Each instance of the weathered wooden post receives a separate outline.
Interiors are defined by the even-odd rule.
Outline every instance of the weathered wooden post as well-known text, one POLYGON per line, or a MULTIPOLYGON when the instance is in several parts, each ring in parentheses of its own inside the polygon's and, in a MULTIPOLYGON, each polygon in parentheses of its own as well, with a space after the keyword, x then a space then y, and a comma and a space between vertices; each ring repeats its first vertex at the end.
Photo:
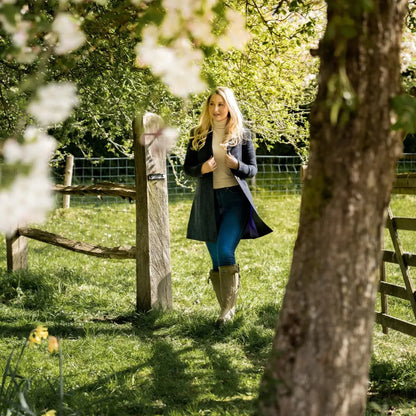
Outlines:
MULTIPOLYGON (((74 156, 72 155, 68 155, 66 159, 66 163, 64 175, 64 181, 63 185, 66 186, 71 186, 72 182, 73 171, 74 161, 74 156)), ((63 194, 63 208, 66 209, 70 207, 70 195, 68 194, 63 194)))
POLYGON ((307 170, 307 164, 302 164, 300 168, 300 172, 301 184, 303 184, 306 178, 307 170))
POLYGON ((158 134, 162 126, 162 119, 155 114, 146 113, 144 116, 140 115, 136 116, 133 122, 134 151, 135 157, 136 209, 136 267, 137 301, 136 306, 138 311, 147 311, 153 308, 167 309, 172 307, 171 278, 170 245, 168 207, 168 199, 166 165, 166 149, 160 141, 158 134))
POLYGON ((24 270, 28 268, 28 240, 26 237, 18 235, 18 231, 10 236, 6 236, 7 267, 8 272, 13 272, 24 269, 24 270))

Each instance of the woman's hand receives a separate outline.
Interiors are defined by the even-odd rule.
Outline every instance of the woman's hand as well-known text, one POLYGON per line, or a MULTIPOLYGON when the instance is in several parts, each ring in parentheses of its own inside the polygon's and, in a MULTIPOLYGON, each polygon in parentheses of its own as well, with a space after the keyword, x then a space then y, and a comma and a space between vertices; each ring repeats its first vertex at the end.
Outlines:
POLYGON ((212 156, 205 162, 204 162, 201 168, 201 173, 204 174, 214 171, 217 167, 216 160, 215 162, 214 156, 212 156))
POLYGON ((232 155, 227 153, 225 157, 225 166, 229 167, 228 168, 236 170, 239 166, 239 163, 237 159, 232 155))

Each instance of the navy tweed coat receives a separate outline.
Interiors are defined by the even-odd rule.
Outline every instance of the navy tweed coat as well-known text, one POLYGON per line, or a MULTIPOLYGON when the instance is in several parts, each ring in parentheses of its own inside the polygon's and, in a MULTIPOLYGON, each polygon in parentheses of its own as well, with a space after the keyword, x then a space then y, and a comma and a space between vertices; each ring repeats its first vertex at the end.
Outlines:
MULTIPOLYGON (((215 203, 213 185, 213 172, 201 174, 201 168, 204 162, 208 160, 213 154, 212 147, 212 131, 207 136, 204 146, 199 150, 192 149, 192 139, 189 141, 184 164, 184 170, 186 174, 198 178, 197 184, 187 229, 187 238, 201 241, 214 242, 217 240, 217 228, 215 216, 215 203)), ((228 148, 228 152, 234 156, 239 162, 239 167, 235 170, 231 170, 235 177, 244 194, 250 203, 250 216, 243 234, 242 238, 246 239, 250 239, 261 237, 273 231, 268 227, 260 217, 256 210, 246 179, 254 176, 257 172, 257 166, 254 146, 251 137, 251 132, 245 128, 243 142, 236 146, 228 148)))

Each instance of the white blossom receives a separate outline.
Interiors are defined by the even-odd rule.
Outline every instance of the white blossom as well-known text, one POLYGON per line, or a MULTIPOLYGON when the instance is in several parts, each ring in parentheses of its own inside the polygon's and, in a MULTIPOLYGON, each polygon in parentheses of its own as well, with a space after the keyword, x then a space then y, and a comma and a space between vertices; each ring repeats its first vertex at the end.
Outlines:
POLYGON ((218 39, 218 44, 221 48, 225 50, 233 48, 242 49, 251 37, 245 26, 246 25, 244 17, 238 12, 229 8, 226 13, 226 17, 229 23, 224 34, 218 39))
POLYGON ((179 136, 179 133, 177 129, 169 126, 165 126, 162 118, 158 115, 150 112, 146 112, 143 117, 143 122, 144 132, 140 139, 140 143, 143 145, 149 145, 151 149, 158 151, 163 149, 168 150, 172 148, 175 144, 179 136))
POLYGON ((185 97, 192 93, 204 91, 205 85, 200 77, 200 68, 202 64, 203 58, 202 52, 194 48, 188 39, 182 37, 178 39, 170 46, 157 45, 157 28, 153 26, 149 26, 143 32, 143 41, 135 47, 137 52, 140 64, 149 65, 155 74, 161 77, 175 95, 185 97))
POLYGON ((49 176, 49 169, 48 162, 55 148, 55 140, 50 136, 41 132, 34 127, 28 127, 24 134, 24 144, 19 144, 15 139, 8 139, 5 143, 3 147, 4 160, 6 165, 20 164, 30 169, 28 174, 23 170, 15 177, 10 187, 5 187, 0 190, 0 231, 10 234, 17 228, 33 222, 40 222, 44 220, 48 211, 53 208, 54 200, 51 192, 52 188, 52 182, 49 176))
POLYGON ((416 35, 408 30, 403 33, 403 37, 401 47, 401 71, 403 72, 410 66, 415 65, 416 61, 416 35))
POLYGON ((218 2, 214 0, 163 0, 162 4, 166 12, 163 22, 160 26, 150 25, 143 30, 141 43, 136 46, 137 62, 140 66, 148 65, 154 74, 160 76, 162 80, 175 95, 185 97, 192 93, 202 92, 206 87, 200 76, 203 62, 203 52, 192 45, 189 39, 191 38, 195 44, 212 45, 216 43, 223 49, 237 48, 242 49, 251 37, 245 27, 245 19, 239 12, 229 9, 226 13, 226 19, 229 23, 225 33, 216 38, 212 32, 212 27, 214 19, 213 6, 218 2))
POLYGON ((78 103, 78 99, 76 93, 76 87, 70 83, 51 83, 40 88, 37 93, 37 98, 29 104, 28 109, 29 113, 33 115, 42 126, 47 126, 59 123, 65 120, 70 114, 72 110, 78 103))
POLYGON ((24 47, 26 44, 28 40, 29 35, 28 32, 31 26, 31 22, 22 20, 17 24, 14 32, 12 36, 12 40, 15 45, 19 47, 24 47))
POLYGON ((196 0, 183 0, 179 1, 175 0, 164 0, 163 3, 164 8, 169 12, 179 12, 186 20, 191 18, 195 15, 195 11, 200 7, 200 1, 196 0))
POLYGON ((166 127, 162 130, 161 135, 161 139, 162 137, 164 147, 168 150, 172 148, 176 143, 177 140, 179 136, 179 132, 176 128, 170 127, 166 127))
POLYGON ((166 15, 158 31, 162 37, 168 39, 183 35, 184 30, 188 31, 194 39, 200 40, 203 44, 210 45, 214 44, 216 39, 212 32, 212 24, 214 15, 212 9, 215 1, 211 0, 207 1, 187 0, 179 2, 175 0, 164 0, 164 7, 166 11, 166 15))
POLYGON ((85 41, 85 36, 81 29, 79 24, 70 14, 66 13, 59 13, 56 17, 52 25, 53 31, 57 33, 59 39, 54 51, 58 54, 63 54, 68 53, 77 49, 83 45, 85 41))
MULTIPOLYGON (((53 137, 41 132, 35 126, 30 126, 26 128, 23 136, 25 140, 23 145, 12 139, 8 139, 3 146, 3 151, 5 162, 11 164, 20 162, 27 165, 41 161, 46 161, 46 165, 55 150, 55 141, 53 137)), ((41 169, 45 165, 40 164, 36 169, 41 169)))
POLYGON ((51 194, 52 184, 51 180, 44 176, 34 175, 25 176, 19 175, 14 181, 11 187, 0 191, 0 231, 10 235, 15 230, 20 226, 24 226, 30 223, 36 223, 44 221, 48 211, 53 208, 54 202, 53 198, 51 194))
POLYGON ((308 87, 312 82, 316 80, 317 77, 316 74, 306 74, 303 80, 303 87, 308 87))
POLYGON ((0 22, 4 30, 9 33, 13 33, 15 29, 15 26, 11 24, 8 20, 5 15, 1 14, 0 15, 0 22))
POLYGON ((195 38, 199 40, 203 43, 207 45, 212 45, 216 42, 216 38, 212 32, 212 25, 211 18, 212 12, 203 16, 196 16, 187 23, 188 30, 192 33, 195 38))
POLYGON ((180 14, 175 12, 170 12, 165 17, 161 25, 158 30, 158 34, 163 38, 168 39, 175 37, 182 29, 181 18, 180 14))

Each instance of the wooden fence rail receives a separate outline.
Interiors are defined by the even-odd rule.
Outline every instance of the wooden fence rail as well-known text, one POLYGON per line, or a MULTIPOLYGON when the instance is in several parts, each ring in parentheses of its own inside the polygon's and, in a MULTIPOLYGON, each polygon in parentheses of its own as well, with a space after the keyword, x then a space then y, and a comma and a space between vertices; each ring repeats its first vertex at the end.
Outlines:
POLYGON ((168 197, 166 171, 166 151, 162 143, 158 142, 158 134, 162 126, 162 119, 154 114, 147 113, 136 117, 133 124, 136 187, 108 182, 91 185, 70 186, 70 180, 66 179, 64 185, 56 185, 54 190, 64 195, 97 195, 122 197, 136 202, 136 246, 105 247, 74 240, 38 229, 27 227, 20 227, 12 236, 6 237, 7 261, 7 269, 11 272, 28 268, 28 238, 50 244, 76 252, 102 258, 119 259, 136 259, 136 308, 140 311, 147 311, 153 308, 169 309, 172 305, 170 249, 168 210, 168 197), (144 140, 145 136, 154 137, 151 141, 144 140))
POLYGON ((127 198, 134 201, 136 197, 136 188, 132 186, 120 184, 109 182, 102 182, 91 185, 86 185, 66 186, 58 184, 54 186, 54 191, 64 194, 69 195, 87 195, 108 196, 112 196, 116 197, 127 198))
POLYGON ((122 246, 110 248, 69 239, 60 235, 29 227, 23 227, 18 229, 17 234, 18 236, 22 236, 56 246, 76 252, 101 258, 118 259, 136 259, 136 246, 122 246))

